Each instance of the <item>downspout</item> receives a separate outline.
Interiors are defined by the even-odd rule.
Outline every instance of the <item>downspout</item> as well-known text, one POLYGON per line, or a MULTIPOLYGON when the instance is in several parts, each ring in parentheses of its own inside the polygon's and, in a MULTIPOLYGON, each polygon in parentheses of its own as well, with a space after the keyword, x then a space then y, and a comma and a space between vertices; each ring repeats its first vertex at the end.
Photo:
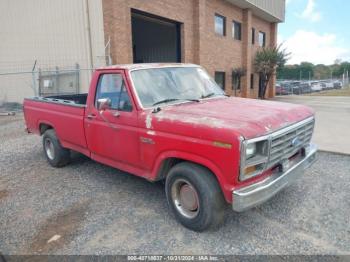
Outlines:
POLYGON ((91 32, 90 19, 89 2, 88 0, 84 0, 85 19, 85 24, 87 36, 87 40, 88 54, 87 52, 88 58, 88 65, 92 70, 94 63, 93 59, 92 44, 91 32))

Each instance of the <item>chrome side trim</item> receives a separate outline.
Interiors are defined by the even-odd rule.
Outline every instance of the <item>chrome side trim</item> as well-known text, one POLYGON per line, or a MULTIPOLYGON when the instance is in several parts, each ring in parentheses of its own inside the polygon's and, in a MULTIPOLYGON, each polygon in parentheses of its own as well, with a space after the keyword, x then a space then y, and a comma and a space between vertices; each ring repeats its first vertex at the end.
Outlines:
POLYGON ((232 206, 233 210, 240 212, 244 211, 265 202, 276 194, 288 185, 294 182, 299 178, 300 178, 306 168, 310 167, 316 160, 317 147, 310 143, 310 147, 306 156, 302 158, 299 162, 294 162, 291 168, 283 172, 279 171, 273 174, 262 181, 253 184, 233 191, 232 194, 233 199, 232 206))

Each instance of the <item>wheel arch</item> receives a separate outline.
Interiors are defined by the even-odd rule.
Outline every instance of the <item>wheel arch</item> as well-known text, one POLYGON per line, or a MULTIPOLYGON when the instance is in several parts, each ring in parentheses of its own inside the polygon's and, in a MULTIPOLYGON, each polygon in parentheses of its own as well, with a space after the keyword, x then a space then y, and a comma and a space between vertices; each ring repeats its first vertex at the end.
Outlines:
POLYGON ((55 129, 54 125, 48 121, 39 121, 38 128, 40 135, 43 135, 45 132, 46 131, 50 129, 55 129))
POLYGON ((151 180, 157 181, 165 179, 171 168, 177 164, 184 162, 192 163, 200 166, 210 171, 218 182, 221 190, 227 202, 230 202, 232 199, 231 193, 225 190, 225 186, 226 182, 221 171, 217 165, 210 160, 197 155, 190 154, 185 152, 176 152, 170 151, 172 152, 166 152, 161 154, 158 158, 155 165, 154 169, 152 173, 154 179, 151 180))

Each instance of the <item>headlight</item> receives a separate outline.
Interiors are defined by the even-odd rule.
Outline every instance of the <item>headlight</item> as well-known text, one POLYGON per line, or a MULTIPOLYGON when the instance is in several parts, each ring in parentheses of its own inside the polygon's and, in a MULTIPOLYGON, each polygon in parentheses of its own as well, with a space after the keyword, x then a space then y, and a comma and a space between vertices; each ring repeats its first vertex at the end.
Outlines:
POLYGON ((260 140, 255 139, 252 141, 247 140, 242 142, 241 160, 240 177, 240 181, 246 180, 252 177, 262 174, 265 168, 266 164, 268 160, 268 147, 269 143, 267 138, 263 138, 260 140))
POLYGON ((250 143, 252 144, 248 144, 246 147, 246 159, 248 159, 252 157, 256 154, 256 143, 250 143))

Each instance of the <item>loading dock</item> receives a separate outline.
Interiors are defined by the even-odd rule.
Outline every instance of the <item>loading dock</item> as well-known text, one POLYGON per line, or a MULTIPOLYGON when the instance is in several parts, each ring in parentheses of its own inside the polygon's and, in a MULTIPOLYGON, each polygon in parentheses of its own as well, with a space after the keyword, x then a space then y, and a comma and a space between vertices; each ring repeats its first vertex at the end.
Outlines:
POLYGON ((133 59, 134 63, 178 62, 181 62, 181 43, 180 30, 181 24, 177 22, 164 18, 142 12, 133 9, 131 14, 132 20, 132 37, 133 59))

